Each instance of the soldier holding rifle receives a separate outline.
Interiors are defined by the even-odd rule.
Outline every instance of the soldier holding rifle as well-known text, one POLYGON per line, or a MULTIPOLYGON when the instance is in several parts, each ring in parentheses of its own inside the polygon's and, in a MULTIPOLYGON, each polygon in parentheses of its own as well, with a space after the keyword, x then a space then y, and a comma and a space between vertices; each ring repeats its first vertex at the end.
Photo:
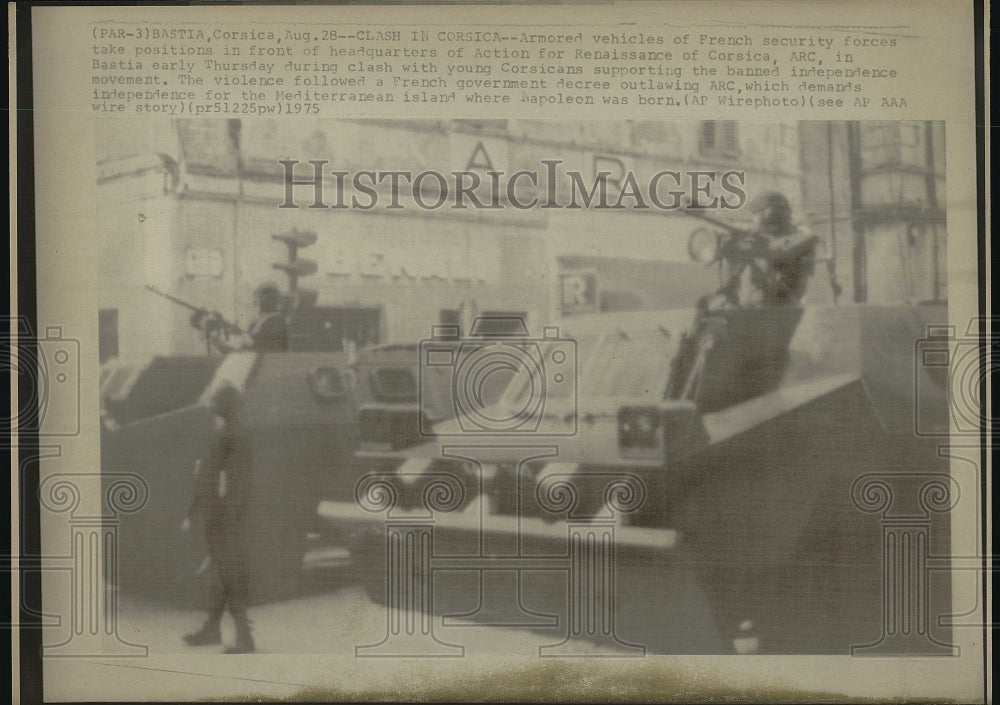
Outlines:
POLYGON ((754 230, 741 230, 691 209, 684 212, 726 229, 727 233, 716 237, 709 254, 700 253, 696 236, 692 236, 689 246, 694 259, 708 264, 717 262, 729 269, 729 280, 715 292, 699 299, 691 333, 684 336, 675 359, 667 393, 669 398, 693 398, 700 383, 701 370, 721 331, 716 312, 729 309, 745 309, 759 307, 794 307, 799 305, 815 263, 816 238, 800 232, 793 223, 790 203, 781 193, 770 191, 761 194, 750 203, 749 208, 755 219, 754 230))
POLYGON ((792 222, 792 211, 787 198, 774 190, 758 195, 748 206, 755 219, 755 228, 750 231, 737 229, 689 209, 686 213, 724 227, 730 232, 721 237, 713 261, 727 262, 732 276, 717 292, 699 301, 699 310, 711 310, 730 307, 798 305, 804 295, 808 277, 812 274, 815 260, 816 238, 800 232, 792 222))
POLYGON ((150 291, 192 311, 190 322, 193 327, 202 332, 210 355, 215 350, 225 353, 240 350, 252 350, 258 352, 285 352, 288 348, 288 338, 287 321, 280 309, 281 295, 277 285, 266 283, 259 286, 254 293, 254 298, 259 310, 259 316, 251 325, 248 331, 244 332, 239 326, 228 321, 218 312, 195 306, 185 301, 150 286, 145 287, 150 291))

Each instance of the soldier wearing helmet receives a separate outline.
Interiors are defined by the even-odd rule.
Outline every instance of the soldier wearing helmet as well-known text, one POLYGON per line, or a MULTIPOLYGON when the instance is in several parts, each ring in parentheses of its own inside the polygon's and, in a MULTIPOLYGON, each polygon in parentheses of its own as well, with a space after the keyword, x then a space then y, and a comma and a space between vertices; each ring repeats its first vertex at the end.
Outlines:
POLYGON ((712 314, 720 310, 759 307, 797 306, 803 297, 808 279, 814 268, 816 238, 800 231, 793 223, 790 203, 784 195, 775 191, 760 193, 747 207, 754 214, 755 225, 753 230, 730 229, 730 235, 720 237, 712 261, 726 263, 730 273, 727 283, 717 291, 699 300, 692 332, 685 335, 674 361, 668 392, 669 398, 691 398, 700 382, 700 370, 705 358, 716 343, 719 334, 718 317, 712 314))
POLYGON ((253 342, 252 347, 256 352, 285 352, 288 348, 288 333, 286 320, 280 309, 281 296, 277 285, 266 283, 259 286, 255 292, 255 298, 260 315, 251 325, 248 333, 253 342))
POLYGON ((755 219, 755 231, 736 246, 747 256, 746 266, 741 276, 738 301, 739 305, 759 305, 768 306, 797 305, 803 297, 808 279, 814 269, 816 238, 799 231, 792 221, 792 209, 786 197, 777 191, 767 191, 754 198, 748 206, 755 219))
POLYGON ((798 305, 804 294, 808 278, 813 271, 815 256, 816 238, 800 231, 792 221, 792 209, 786 197, 775 191, 767 191, 754 198, 748 207, 754 218, 754 229, 747 231, 734 230, 732 235, 724 240, 717 257, 728 264, 731 275, 727 284, 713 295, 705 298, 699 304, 700 309, 738 307, 798 305))
POLYGON ((253 298, 260 314, 245 333, 236 329, 237 340, 231 342, 228 329, 224 338, 217 334, 221 320, 217 314, 200 312, 192 316, 191 324, 204 332, 206 337, 214 348, 224 353, 240 350, 252 350, 258 352, 286 352, 288 348, 288 338, 287 321, 281 310, 281 293, 276 284, 266 282, 256 287, 253 298))

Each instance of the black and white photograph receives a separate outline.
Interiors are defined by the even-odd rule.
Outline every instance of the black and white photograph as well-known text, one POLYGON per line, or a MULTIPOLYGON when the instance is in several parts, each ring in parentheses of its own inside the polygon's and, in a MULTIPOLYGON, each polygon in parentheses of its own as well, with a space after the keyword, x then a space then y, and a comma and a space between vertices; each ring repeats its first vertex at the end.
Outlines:
POLYGON ((951 609, 947 572, 916 578, 920 566, 949 555, 948 503, 954 490, 935 442, 948 429, 947 348, 945 126, 942 122, 442 120, 191 120, 104 121, 98 125, 102 474, 136 473, 149 492, 145 508, 122 518, 118 531, 119 634, 164 651, 342 653, 365 657, 459 657, 467 653, 631 657, 653 654, 949 654, 951 630, 936 618, 951 609))
POLYGON ((992 376, 985 47, 989 7, 974 0, 649 1, 421 2, 393 3, 12 4, 12 218, 9 334, 2 345, 11 378, 11 566, 12 702, 992 702, 992 376))

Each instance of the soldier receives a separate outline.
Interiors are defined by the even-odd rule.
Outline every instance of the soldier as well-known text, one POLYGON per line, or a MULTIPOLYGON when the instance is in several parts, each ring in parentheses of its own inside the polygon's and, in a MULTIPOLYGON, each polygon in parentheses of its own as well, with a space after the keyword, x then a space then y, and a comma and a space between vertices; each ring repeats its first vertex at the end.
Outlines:
POLYGON ((815 258, 816 238, 800 232, 792 222, 792 209, 786 197, 776 191, 767 191, 752 200, 748 208, 755 216, 755 229, 749 233, 731 238, 723 254, 736 269, 728 284, 701 306, 711 309, 726 306, 769 306, 798 305, 804 295, 807 282, 813 271, 815 258))
POLYGON ((236 642, 225 653, 250 653, 255 649, 247 613, 248 581, 245 556, 244 529, 253 470, 251 440, 239 426, 240 392, 232 386, 224 385, 212 397, 212 408, 221 423, 213 435, 207 456, 196 465, 196 488, 187 516, 181 526, 182 531, 189 530, 192 518, 202 518, 212 571, 212 581, 209 598, 208 618, 200 630, 184 636, 184 642, 193 646, 221 643, 220 622, 227 605, 236 625, 236 642))
POLYGON ((797 305, 803 297, 808 279, 813 272, 815 257, 816 238, 800 232, 792 222, 792 211, 789 202, 781 193, 771 191, 763 193, 751 202, 750 207, 756 218, 757 236, 761 241, 750 269, 752 286, 760 293, 760 304, 765 306, 788 305, 797 305))
POLYGON ((816 238, 799 231, 793 223, 791 207, 786 197, 774 190, 759 194, 748 206, 755 219, 755 228, 750 231, 733 230, 729 236, 722 239, 715 259, 726 262, 731 272, 730 280, 717 291, 700 299, 691 333, 684 336, 673 362, 671 378, 668 384, 668 398, 691 398, 700 382, 700 371, 721 330, 718 316, 711 315, 718 310, 759 307, 797 306, 803 297, 808 279, 814 269, 816 238))
POLYGON ((281 295, 279 289, 274 284, 262 284, 255 292, 255 298, 257 302, 260 314, 259 318, 252 323, 248 333, 253 341, 253 350, 261 352, 286 352, 288 348, 288 336, 287 323, 283 314, 280 310, 281 295))
POLYGON ((259 310, 259 316, 251 325, 244 338, 236 344, 229 343, 228 335, 223 341, 218 332, 228 332, 221 324, 225 323, 216 313, 198 311, 191 317, 191 325, 204 332, 207 338, 215 348, 222 352, 230 352, 238 350, 252 350, 258 352, 286 352, 288 348, 288 334, 286 318, 280 309, 281 295, 277 286, 271 283, 264 283, 255 289, 254 298, 259 310))

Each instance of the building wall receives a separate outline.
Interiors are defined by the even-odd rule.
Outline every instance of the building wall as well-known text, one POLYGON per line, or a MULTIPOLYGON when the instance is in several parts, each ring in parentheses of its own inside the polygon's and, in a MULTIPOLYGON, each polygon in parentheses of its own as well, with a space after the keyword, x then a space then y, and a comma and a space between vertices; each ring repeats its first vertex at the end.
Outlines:
POLYGON ((154 352, 188 348, 199 343, 194 330, 187 336, 182 334, 178 324, 184 311, 145 289, 148 284, 169 292, 176 277, 174 269, 177 259, 174 253, 179 201, 170 191, 171 173, 154 153, 141 160, 132 160, 121 169, 99 168, 103 194, 115 196, 100 198, 97 207, 102 232, 98 242, 100 274, 100 310, 115 313, 117 320, 117 349, 122 356, 142 356, 154 352))
POLYGON ((861 198, 861 215, 865 233, 866 259, 868 263, 868 296, 871 301, 911 300, 916 301, 947 298, 946 260, 944 128, 943 123, 908 121, 859 123, 861 198))
POLYGON ((817 272, 810 287, 810 298, 818 303, 832 303, 834 299, 833 282, 842 287, 837 303, 847 303, 854 300, 855 283, 854 258, 855 254, 847 134, 844 124, 815 121, 801 123, 802 186, 803 190, 803 217, 810 224, 812 232, 820 239, 824 260, 817 267, 817 272))
MULTIPOLYGON (((559 316, 559 274, 568 258, 583 256, 663 262, 663 276, 704 283, 704 289, 683 300, 645 301, 645 307, 684 307, 717 284, 717 274, 691 262, 686 248, 689 234, 706 223, 676 211, 629 209, 427 209, 411 207, 371 210, 311 208, 316 189, 308 183, 293 188, 294 208, 278 208, 285 200, 283 159, 299 160, 294 177, 305 182, 315 175, 307 160, 326 160, 323 169, 389 171, 531 170, 544 172, 543 159, 561 159, 560 169, 578 170, 588 182, 598 171, 609 171, 613 180, 631 169, 642 182, 659 170, 691 171, 744 170, 747 196, 772 188, 784 192, 800 212, 802 202, 799 124, 527 121, 187 120, 158 122, 139 138, 117 139, 118 122, 104 134, 105 156, 99 168, 102 217, 106 306, 120 308, 121 354, 198 354, 205 348, 187 322, 190 313, 141 289, 146 283, 219 312, 245 327, 253 317, 252 291, 265 280, 287 287, 286 276, 272 265, 287 258, 286 246, 271 235, 296 229, 317 232, 317 243, 299 254, 317 261, 317 274, 301 279, 301 286, 318 290, 318 306, 376 308, 380 313, 380 341, 414 340, 425 336, 444 310, 526 312, 532 331, 559 316), (137 204, 145 204, 147 220, 137 222, 137 204)), ((735 225, 749 225, 743 212, 714 210, 709 213, 735 225)), ((607 267, 608 284, 622 294, 619 268, 607 267)), ((568 203, 567 179, 559 179, 558 201, 568 203)), ((536 192, 543 196, 548 186, 543 179, 536 192)))
POLYGON ((804 210, 817 235, 821 236, 843 291, 843 302, 893 303, 903 301, 943 300, 947 297, 946 226, 946 196, 943 123, 911 122, 803 122, 801 129, 804 210))

